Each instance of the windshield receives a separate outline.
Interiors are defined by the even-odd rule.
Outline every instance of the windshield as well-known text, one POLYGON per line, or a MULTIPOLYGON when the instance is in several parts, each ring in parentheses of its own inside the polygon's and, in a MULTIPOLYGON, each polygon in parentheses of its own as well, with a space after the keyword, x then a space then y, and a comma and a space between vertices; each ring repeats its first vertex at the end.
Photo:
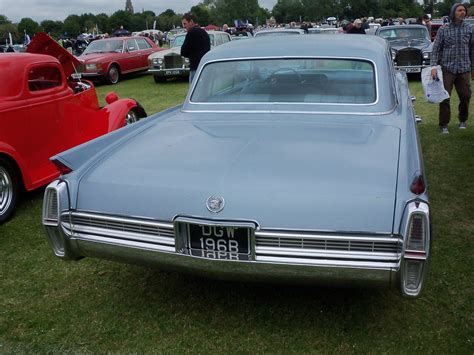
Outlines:
POLYGON ((183 44, 186 36, 184 35, 180 35, 182 36, 177 36, 173 39, 173 43, 172 43, 171 47, 181 47, 183 44))
POLYGON ((110 40, 104 40, 94 41, 89 44, 85 50, 83 54, 99 53, 114 52, 120 53, 122 52, 123 44, 123 40, 112 39, 110 40))
POLYGON ((234 102, 268 103, 275 102, 348 104, 366 104, 376 102, 375 69, 371 62, 345 59, 278 59, 247 60, 218 62, 208 64, 204 67, 191 97, 192 102, 211 103, 234 102))
POLYGON ((429 40, 428 32, 426 28, 405 28, 404 29, 402 25, 400 28, 383 30, 379 31, 379 36, 386 39, 390 41, 403 39, 410 40, 414 40, 418 39, 423 40, 429 40))

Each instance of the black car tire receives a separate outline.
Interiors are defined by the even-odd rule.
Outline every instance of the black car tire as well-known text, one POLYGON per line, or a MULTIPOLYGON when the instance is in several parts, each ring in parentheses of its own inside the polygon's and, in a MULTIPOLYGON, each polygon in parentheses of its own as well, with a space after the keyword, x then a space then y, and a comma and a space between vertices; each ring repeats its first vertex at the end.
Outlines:
POLYGON ((19 187, 19 176, 17 170, 9 161, 5 159, 0 157, 0 224, 1 224, 8 220, 12 215, 16 207, 20 190, 19 187))
POLYGON ((120 73, 119 69, 116 65, 112 65, 109 69, 107 75, 106 80, 108 84, 113 84, 111 85, 118 83, 120 77, 120 73))

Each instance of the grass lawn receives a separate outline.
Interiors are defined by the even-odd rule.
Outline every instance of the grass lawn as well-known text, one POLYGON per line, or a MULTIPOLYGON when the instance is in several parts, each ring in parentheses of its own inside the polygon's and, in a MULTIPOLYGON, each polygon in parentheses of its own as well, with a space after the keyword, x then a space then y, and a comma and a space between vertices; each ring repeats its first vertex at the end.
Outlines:
MULTIPOLYGON (((87 258, 77 262, 66 263, 53 256, 40 222, 43 189, 27 194, 13 219, 0 227, 0 353, 99 352, 141 353, 146 352, 292 353, 301 352, 338 353, 403 353, 472 354, 474 350, 474 252, 474 120, 471 113, 470 126, 466 131, 459 131, 451 122, 451 134, 441 136, 437 130, 437 105, 425 104, 419 81, 410 82, 410 92, 418 98, 414 110, 423 117, 423 123, 419 126, 430 192, 434 234, 431 269, 424 293, 419 300, 405 300, 394 290, 362 289, 344 289, 224 282, 129 265, 87 258)), ((132 97, 138 100, 150 114, 182 102, 188 86, 186 82, 155 84, 151 76, 143 75, 112 86, 98 86, 99 97, 114 89, 121 97, 132 97)))

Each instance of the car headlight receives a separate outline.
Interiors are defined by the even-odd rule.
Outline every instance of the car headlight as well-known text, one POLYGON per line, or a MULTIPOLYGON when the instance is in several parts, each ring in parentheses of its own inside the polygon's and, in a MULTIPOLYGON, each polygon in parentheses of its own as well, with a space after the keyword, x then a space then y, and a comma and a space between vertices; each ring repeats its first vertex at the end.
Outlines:
POLYGON ((392 61, 393 60, 397 59, 396 58, 397 52, 395 50, 391 50, 392 61))
POLYGON ((152 61, 153 64, 157 65, 161 65, 163 63, 163 59, 161 58, 153 58, 152 61))
POLYGON ((432 53, 428 52, 424 52, 423 55, 423 59, 428 60, 426 59, 430 59, 430 54, 432 53))
POLYGON ((184 59, 184 63, 189 64, 190 63, 189 58, 183 57, 184 59))
POLYGON ((90 63, 85 65, 85 69, 88 71, 96 71, 102 69, 102 65, 99 63, 90 63))

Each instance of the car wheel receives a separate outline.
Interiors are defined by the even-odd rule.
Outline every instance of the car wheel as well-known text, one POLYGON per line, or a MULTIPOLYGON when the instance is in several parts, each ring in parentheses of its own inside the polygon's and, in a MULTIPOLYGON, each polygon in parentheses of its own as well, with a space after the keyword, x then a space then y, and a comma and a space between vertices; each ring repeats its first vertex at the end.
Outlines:
POLYGON ((126 120, 125 125, 129 125, 133 123, 138 122, 140 119, 137 113, 134 109, 132 109, 127 113, 126 118, 126 120))
POLYGON ((107 72, 107 77, 106 79, 109 84, 114 84, 118 83, 120 77, 120 73, 118 67, 114 65, 112 65, 109 69, 108 74, 107 72))
POLYGON ((158 76, 154 76, 154 79, 155 83, 162 83, 166 81, 166 78, 158 76))
POLYGON ((6 160, 0 157, 0 224, 1 224, 10 218, 16 206, 18 198, 19 191, 18 178, 17 170, 6 160))

